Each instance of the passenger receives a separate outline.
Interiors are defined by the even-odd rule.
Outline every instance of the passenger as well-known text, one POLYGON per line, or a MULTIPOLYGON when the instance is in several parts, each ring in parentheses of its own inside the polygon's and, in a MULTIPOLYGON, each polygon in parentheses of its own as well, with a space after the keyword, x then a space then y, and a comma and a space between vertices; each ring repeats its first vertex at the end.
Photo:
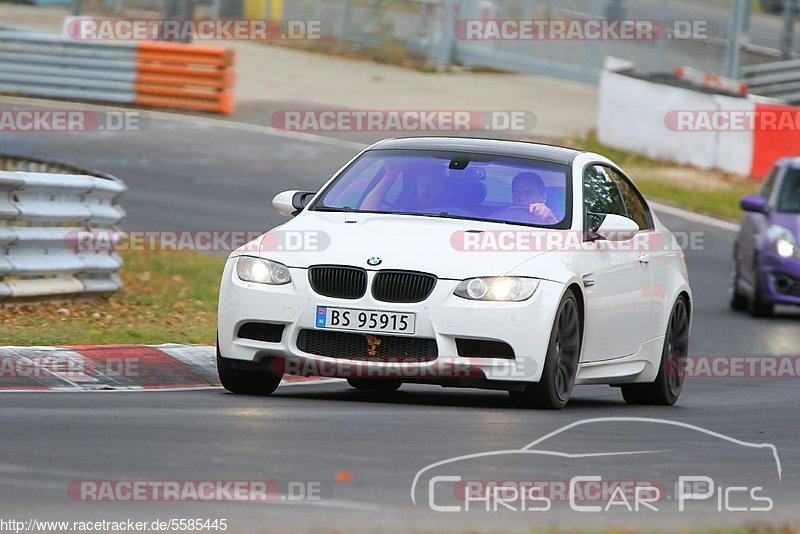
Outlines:
POLYGON ((531 172, 525 172, 517 175, 512 182, 512 193, 513 205, 505 210, 495 215, 497 219, 535 224, 548 225, 557 224, 559 220, 547 204, 546 186, 540 176, 531 172), (523 209, 525 213, 520 213, 523 209))

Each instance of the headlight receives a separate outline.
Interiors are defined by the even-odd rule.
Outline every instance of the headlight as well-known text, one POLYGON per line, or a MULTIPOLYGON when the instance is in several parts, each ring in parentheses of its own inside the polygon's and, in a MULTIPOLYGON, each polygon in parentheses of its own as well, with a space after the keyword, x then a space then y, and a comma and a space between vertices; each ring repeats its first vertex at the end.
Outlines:
POLYGON ((283 264, 264 259, 245 256, 240 256, 237 260, 236 270, 238 276, 241 280, 255 283, 275 285, 282 285, 291 282, 291 276, 288 268, 283 264))
POLYGON ((777 225, 773 225, 769 227, 767 235, 773 251, 782 257, 787 258, 798 256, 798 249, 796 239, 790 230, 784 227, 777 225))
POLYGON ((454 291, 454 295, 471 300, 494 301, 523 301, 529 299, 538 287, 540 280, 532 278, 512 277, 482 277, 463 280, 454 291))

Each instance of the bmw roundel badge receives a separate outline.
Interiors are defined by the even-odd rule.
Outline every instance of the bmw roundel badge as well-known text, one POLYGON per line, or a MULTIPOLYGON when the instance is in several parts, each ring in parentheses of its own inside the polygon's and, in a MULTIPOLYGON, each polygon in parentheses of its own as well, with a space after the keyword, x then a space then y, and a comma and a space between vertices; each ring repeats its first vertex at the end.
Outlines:
POLYGON ((378 257, 372 257, 367 260, 367 264, 371 266, 376 266, 381 264, 382 263, 382 259, 378 257))

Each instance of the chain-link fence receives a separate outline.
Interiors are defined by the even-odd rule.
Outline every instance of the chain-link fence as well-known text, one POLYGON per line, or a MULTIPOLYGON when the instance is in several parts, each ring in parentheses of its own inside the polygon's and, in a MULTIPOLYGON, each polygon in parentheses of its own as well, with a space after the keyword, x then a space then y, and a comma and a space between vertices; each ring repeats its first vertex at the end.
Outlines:
POLYGON ((605 58, 611 56, 634 62, 643 72, 671 72, 678 67, 689 67, 739 78, 742 66, 800 57, 796 29, 798 18, 794 9, 799 0, 769 0, 769 12, 748 0, 258 0, 73 0, 81 15, 181 19, 270 18, 321 21, 324 39, 314 46, 335 46, 335 41, 359 49, 384 50, 387 62, 405 54, 435 65, 455 64, 570 78, 590 82, 597 81, 605 58), (619 29, 648 23, 652 34, 628 36, 619 29), (521 32, 531 24, 539 25, 534 33, 521 32), (590 31, 600 29, 599 37, 590 31), (490 32, 499 28, 500 34, 490 32))

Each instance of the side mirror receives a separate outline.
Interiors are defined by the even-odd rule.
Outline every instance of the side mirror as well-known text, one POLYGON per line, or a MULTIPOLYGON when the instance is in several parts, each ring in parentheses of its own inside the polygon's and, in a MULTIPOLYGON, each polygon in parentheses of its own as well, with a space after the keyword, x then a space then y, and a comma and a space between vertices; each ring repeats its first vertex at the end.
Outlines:
POLYGON ((316 193, 304 191, 291 190, 282 192, 275 196, 272 201, 272 205, 281 215, 288 216, 294 216, 304 209, 316 193))
POLYGON ((613 214, 597 215, 599 214, 590 214, 589 221, 599 221, 599 225, 595 228, 588 228, 588 235, 590 240, 594 240, 601 239, 611 241, 626 241, 631 239, 638 233, 640 229, 637 223, 629 218, 613 214))
POLYGON ((758 195, 749 195, 742 198, 740 202, 741 209, 747 212, 764 213, 766 210, 766 200, 762 196, 758 195))

